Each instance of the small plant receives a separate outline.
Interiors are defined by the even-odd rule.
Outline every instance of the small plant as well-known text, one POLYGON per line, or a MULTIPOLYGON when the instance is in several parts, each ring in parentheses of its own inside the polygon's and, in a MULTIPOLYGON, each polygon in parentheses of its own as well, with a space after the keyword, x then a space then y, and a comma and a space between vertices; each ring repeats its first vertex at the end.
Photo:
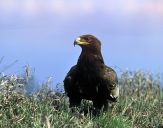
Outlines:
POLYGON ((29 66, 26 71, 25 75, 19 76, 13 75, 9 76, 0 74, 0 127, 5 128, 19 127, 46 128, 67 128, 71 127, 80 128, 152 128, 160 126, 163 124, 163 93, 161 79, 160 75, 153 76, 151 73, 147 73, 142 71, 137 71, 133 72, 127 71, 122 72, 119 78, 120 92, 120 97, 118 101, 110 111, 101 114, 100 116, 94 117, 89 112, 85 115, 81 112, 84 108, 88 108, 88 112, 92 103, 83 99, 82 103, 81 108, 75 110, 75 112, 70 112, 72 111, 69 107, 68 99, 64 93, 60 93, 54 90, 49 88, 49 86, 51 83, 51 78, 48 79, 47 82, 43 83, 40 88, 33 93, 27 93, 27 86, 33 87, 33 82, 30 83, 31 77, 32 76, 29 66))

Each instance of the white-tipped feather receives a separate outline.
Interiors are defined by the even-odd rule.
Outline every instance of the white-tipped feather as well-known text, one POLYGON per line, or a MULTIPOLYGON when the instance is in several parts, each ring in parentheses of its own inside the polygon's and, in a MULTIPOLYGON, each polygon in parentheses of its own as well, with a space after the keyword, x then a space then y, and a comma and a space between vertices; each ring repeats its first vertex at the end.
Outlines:
POLYGON ((111 92, 110 96, 113 98, 117 98, 119 95, 119 86, 115 87, 115 89, 111 90, 111 92))

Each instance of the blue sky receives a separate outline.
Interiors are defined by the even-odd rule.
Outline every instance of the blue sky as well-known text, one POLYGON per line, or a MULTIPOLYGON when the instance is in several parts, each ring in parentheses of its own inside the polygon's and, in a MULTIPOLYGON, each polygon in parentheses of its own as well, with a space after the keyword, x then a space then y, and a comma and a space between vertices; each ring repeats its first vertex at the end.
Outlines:
POLYGON ((102 51, 104 58, 106 64, 114 68, 118 73, 122 69, 126 69, 133 70, 142 69, 146 71, 150 71, 155 73, 159 72, 163 72, 163 29, 163 1, 159 0, 116 0, 104 0, 100 1, 96 0, 69 0, 68 2, 64 0, 0 0, 0 55, 6 58, 0 66, 1 71, 7 64, 11 63, 15 60, 19 60, 15 65, 5 72, 10 74, 15 73, 22 73, 24 65, 28 64, 36 70, 36 76, 40 81, 44 80, 50 76, 54 76, 54 83, 62 82, 66 74, 72 65, 76 64, 79 55, 81 50, 79 47, 73 47, 73 40, 80 35, 88 33, 96 36, 102 41, 102 51))

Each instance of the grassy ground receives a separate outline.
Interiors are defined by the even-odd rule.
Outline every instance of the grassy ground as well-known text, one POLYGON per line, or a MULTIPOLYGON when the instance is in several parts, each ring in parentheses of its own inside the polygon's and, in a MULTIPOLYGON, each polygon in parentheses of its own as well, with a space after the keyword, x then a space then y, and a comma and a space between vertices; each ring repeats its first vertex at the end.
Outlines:
MULTIPOLYGON (((106 113, 104 113, 97 117, 93 117, 90 115, 85 116, 77 110, 73 114, 68 107, 68 98, 64 94, 60 94, 48 88, 49 81, 46 83, 44 83, 42 88, 33 94, 30 95, 26 93, 26 89, 29 84, 28 83, 30 79, 29 73, 26 70, 26 74, 24 77, 14 76, 0 76, 0 128, 152 128, 156 127, 157 128, 163 124, 163 90, 159 87, 161 86, 160 79, 159 75, 154 76, 149 73, 145 73, 141 71, 135 72, 124 71, 119 78, 120 92, 120 97, 116 105, 106 113)), ((83 101, 82 106, 88 107, 91 103, 87 101, 83 101)))

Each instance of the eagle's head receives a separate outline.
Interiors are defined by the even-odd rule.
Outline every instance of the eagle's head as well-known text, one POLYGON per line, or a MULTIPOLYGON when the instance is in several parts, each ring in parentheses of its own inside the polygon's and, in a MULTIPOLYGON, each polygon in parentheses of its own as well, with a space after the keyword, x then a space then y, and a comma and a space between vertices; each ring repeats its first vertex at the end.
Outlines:
POLYGON ((95 36, 87 34, 85 35, 80 36, 77 38, 76 39, 74 42, 74 46, 77 45, 78 45, 84 50, 94 50, 92 51, 96 50, 99 50, 100 52, 101 48, 101 42, 99 41, 100 40, 95 37, 95 36))

